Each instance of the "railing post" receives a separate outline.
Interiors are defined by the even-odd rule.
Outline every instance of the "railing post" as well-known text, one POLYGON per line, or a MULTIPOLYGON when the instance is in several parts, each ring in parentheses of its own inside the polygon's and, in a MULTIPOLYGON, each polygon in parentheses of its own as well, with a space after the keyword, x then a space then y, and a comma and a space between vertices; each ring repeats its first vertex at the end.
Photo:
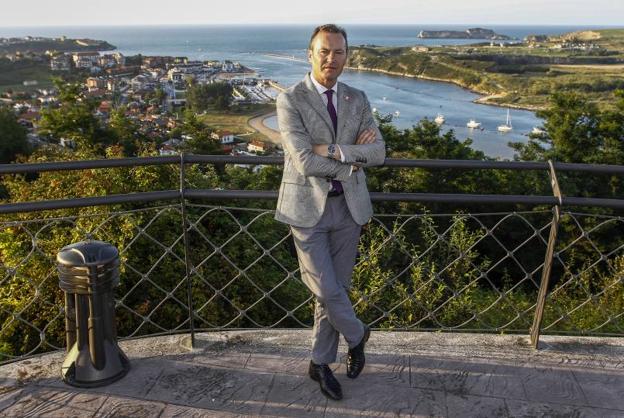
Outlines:
POLYGON ((552 161, 549 160, 549 174, 554 196, 557 198, 558 202, 553 208, 553 217, 551 223, 550 231, 541 278, 540 285, 533 324, 530 330, 530 335, 531 345, 536 349, 538 349, 541 326, 551 272, 554 253, 554 249, 556 244, 558 229, 561 214, 562 196, 559 186, 556 174, 552 161))
POLYGON ((189 321, 190 333, 191 337, 190 342, 190 348, 193 349, 195 344, 194 312, 192 294, 192 269, 190 257, 190 252, 189 235, 188 231, 189 227, 186 210, 185 193, 185 155, 182 151, 180 155, 180 198, 183 232, 184 252, 187 287, 187 300, 189 321))

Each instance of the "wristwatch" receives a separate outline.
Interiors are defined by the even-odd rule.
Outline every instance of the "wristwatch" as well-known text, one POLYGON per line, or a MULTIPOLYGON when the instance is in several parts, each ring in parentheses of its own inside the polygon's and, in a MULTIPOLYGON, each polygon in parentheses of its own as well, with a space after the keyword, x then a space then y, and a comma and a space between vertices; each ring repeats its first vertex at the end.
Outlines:
POLYGON ((327 148, 328 158, 330 158, 335 159, 336 153, 336 148, 335 144, 329 144, 327 148))

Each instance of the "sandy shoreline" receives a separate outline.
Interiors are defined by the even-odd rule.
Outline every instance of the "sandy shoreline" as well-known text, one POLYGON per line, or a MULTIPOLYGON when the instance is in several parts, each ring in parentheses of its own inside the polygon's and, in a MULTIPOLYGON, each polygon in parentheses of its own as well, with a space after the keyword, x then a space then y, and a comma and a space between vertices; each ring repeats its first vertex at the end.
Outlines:
POLYGON ((395 76, 420 79, 429 81, 453 84, 464 89, 481 96, 473 101, 473 103, 499 107, 525 110, 534 112, 540 109, 539 107, 522 106, 511 104, 501 104, 488 102, 489 99, 504 96, 504 94, 486 94, 469 88, 455 81, 419 75, 414 75, 384 70, 361 67, 345 67, 345 69, 356 71, 363 71, 381 73, 395 76))
POLYGON ((277 144, 281 144, 281 136, 280 132, 273 129, 269 127, 264 124, 265 119, 276 115, 276 111, 273 110, 267 113, 257 116, 253 118, 248 121, 248 125, 252 128, 266 136, 272 143, 277 144))

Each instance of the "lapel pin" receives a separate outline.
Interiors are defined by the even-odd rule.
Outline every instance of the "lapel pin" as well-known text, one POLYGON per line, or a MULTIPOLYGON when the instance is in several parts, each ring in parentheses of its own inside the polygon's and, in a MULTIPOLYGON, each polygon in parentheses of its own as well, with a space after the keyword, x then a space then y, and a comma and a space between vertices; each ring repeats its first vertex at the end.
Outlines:
POLYGON ((349 96, 344 96, 344 98, 347 102, 350 98, 349 96))

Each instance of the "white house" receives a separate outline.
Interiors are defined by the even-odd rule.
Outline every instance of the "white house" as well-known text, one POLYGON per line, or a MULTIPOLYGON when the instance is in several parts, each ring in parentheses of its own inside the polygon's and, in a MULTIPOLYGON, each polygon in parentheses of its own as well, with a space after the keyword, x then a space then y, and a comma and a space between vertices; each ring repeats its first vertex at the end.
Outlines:
POLYGON ((96 64, 97 64, 100 56, 99 52, 75 52, 72 57, 76 68, 90 68, 96 64))

